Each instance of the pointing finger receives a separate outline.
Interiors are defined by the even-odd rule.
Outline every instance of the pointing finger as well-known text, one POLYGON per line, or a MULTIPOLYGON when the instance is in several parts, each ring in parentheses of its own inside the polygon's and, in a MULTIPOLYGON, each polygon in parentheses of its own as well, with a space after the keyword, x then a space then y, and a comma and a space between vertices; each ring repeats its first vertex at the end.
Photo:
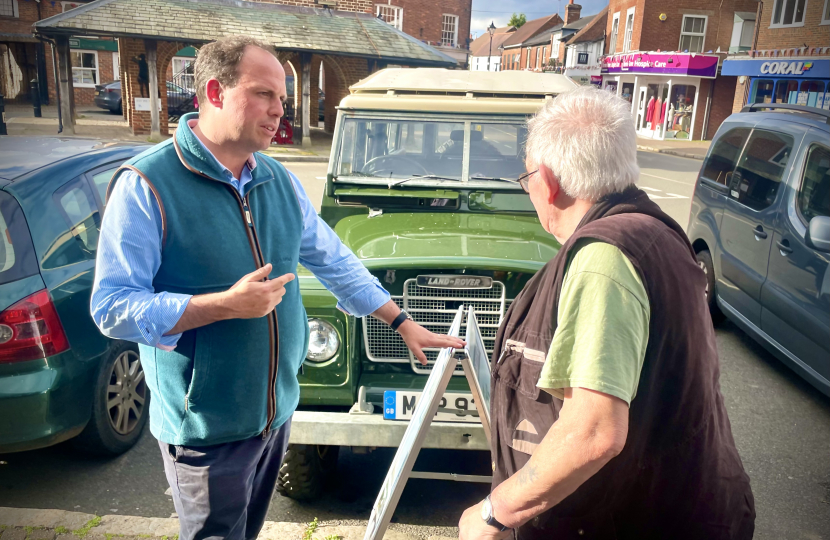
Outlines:
POLYGON ((274 288, 280 288, 289 282, 295 279, 295 275, 292 273, 288 273, 274 279, 270 281, 274 288))

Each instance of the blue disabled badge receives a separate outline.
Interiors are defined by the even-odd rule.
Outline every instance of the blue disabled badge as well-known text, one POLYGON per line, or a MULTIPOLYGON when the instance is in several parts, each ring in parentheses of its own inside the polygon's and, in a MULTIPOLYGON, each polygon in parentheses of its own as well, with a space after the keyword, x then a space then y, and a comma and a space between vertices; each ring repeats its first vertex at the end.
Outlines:
POLYGON ((388 390, 384 392, 384 409, 383 413, 384 419, 396 419, 396 392, 388 390))

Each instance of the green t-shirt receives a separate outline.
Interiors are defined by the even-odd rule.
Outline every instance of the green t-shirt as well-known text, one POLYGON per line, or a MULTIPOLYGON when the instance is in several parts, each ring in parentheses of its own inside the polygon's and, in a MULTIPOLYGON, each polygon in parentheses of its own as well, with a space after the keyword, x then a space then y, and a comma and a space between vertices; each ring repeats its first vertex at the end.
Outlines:
POLYGON ((629 404, 635 396, 648 342, 650 311, 648 296, 639 275, 627 257, 615 246, 588 238, 577 243, 571 252, 560 296, 558 311, 558 325, 537 386, 562 400, 564 394, 562 389, 572 387, 587 388, 617 397, 629 404))

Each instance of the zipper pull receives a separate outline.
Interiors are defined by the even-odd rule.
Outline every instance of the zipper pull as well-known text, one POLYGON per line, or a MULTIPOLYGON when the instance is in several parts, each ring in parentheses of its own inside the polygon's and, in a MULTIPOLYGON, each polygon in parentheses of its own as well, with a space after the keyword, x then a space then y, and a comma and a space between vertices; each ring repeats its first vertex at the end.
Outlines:
POLYGON ((248 203, 247 197, 246 197, 242 199, 242 203, 246 221, 249 227, 253 227, 252 220, 252 216, 249 208, 248 203))

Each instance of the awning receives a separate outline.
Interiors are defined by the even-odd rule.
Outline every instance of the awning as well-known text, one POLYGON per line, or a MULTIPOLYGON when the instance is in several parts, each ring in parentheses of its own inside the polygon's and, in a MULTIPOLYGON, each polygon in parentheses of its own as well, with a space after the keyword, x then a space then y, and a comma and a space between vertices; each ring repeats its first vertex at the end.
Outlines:
POLYGON ((458 65, 455 59, 396 29, 371 14, 233 0, 97 0, 88 4, 37 22, 33 25, 35 33, 48 36, 65 35, 85 35, 142 38, 190 43, 207 43, 227 35, 248 35, 273 44, 277 49, 331 55, 362 57, 389 63, 441 67, 458 65))

